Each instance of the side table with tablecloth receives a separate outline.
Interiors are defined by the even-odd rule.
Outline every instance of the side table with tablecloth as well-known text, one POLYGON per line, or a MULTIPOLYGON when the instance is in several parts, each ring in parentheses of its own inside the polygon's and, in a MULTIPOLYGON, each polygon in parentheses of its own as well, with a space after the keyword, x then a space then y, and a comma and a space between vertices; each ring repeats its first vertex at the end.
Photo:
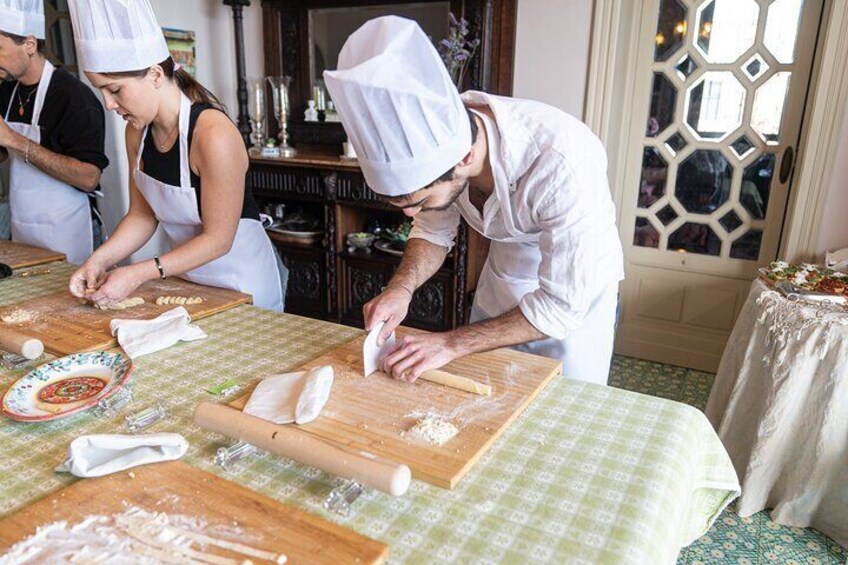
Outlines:
POLYGON ((848 309, 839 306, 791 301, 773 290, 761 279, 753 283, 724 353, 708 404, 706 412, 731 457, 742 484, 742 494, 738 502, 738 513, 745 517, 767 508, 773 508, 771 515, 774 522, 795 527, 815 527, 843 545, 848 545, 848 309))

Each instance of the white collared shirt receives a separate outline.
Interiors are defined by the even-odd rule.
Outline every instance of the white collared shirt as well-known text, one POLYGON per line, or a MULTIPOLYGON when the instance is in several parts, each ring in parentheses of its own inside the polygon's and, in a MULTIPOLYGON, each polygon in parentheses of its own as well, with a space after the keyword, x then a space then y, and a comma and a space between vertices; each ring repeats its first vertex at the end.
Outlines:
POLYGON ((496 316, 518 306, 531 324, 547 336, 563 340, 568 331, 580 327, 592 301, 612 284, 624 279, 622 249, 615 221, 615 210, 607 182, 605 150, 596 136, 579 120, 545 104, 469 91, 462 96, 467 107, 488 106, 496 120, 480 114, 487 129, 490 161, 495 181, 494 191, 485 204, 482 215, 469 201, 467 191, 448 210, 423 212, 415 216, 410 238, 419 238, 452 249, 461 215, 475 229, 493 241, 517 244, 497 253, 493 247, 478 286, 476 304, 489 315, 496 316))

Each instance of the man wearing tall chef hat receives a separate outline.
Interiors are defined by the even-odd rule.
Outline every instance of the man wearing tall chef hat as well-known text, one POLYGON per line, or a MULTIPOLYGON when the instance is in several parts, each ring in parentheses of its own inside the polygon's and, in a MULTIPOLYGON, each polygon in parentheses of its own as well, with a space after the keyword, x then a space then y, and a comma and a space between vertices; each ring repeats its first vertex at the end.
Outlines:
POLYGON ((99 189, 101 172, 109 163, 104 151, 105 121, 104 112, 94 93, 76 77, 63 68, 55 68, 44 56, 45 30, 43 0, 0 0, 0 78, 4 80, 0 87, 0 158, 9 160, 9 194, 12 240, 65 253, 70 262, 79 264, 89 257, 100 238, 101 226, 93 196, 99 189))
POLYGON ((431 42, 415 22, 390 15, 367 22, 348 38, 339 56, 338 70, 324 72, 325 81, 356 151, 366 181, 373 190, 414 219, 403 260, 383 293, 364 306, 366 330, 385 322, 379 341, 385 340, 406 317, 413 292, 438 270, 454 243, 460 217, 492 242, 477 288, 469 325, 448 332, 404 336, 384 359, 384 369, 395 377, 409 380, 467 354, 507 346, 563 360, 565 376, 606 385, 611 360, 619 281, 623 279, 623 259, 606 172, 606 154, 599 140, 578 120, 545 104, 469 91, 460 96, 431 42))

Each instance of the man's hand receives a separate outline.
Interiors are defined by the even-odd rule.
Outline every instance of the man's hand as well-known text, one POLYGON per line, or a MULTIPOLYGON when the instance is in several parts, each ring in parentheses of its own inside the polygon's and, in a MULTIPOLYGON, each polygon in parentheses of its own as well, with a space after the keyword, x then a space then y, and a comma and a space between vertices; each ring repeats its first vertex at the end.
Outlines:
POLYGON ((21 141, 26 139, 11 128, 6 121, 6 120, 0 117, 0 147, 15 150, 20 152, 21 148, 21 141))
POLYGON ((365 329, 369 331, 380 322, 386 322, 377 342, 380 347, 406 317, 412 297, 412 291, 405 286, 397 284, 390 284, 385 291, 364 305, 363 310, 365 322, 365 329))
POLYGON ((414 382, 424 372, 440 368, 460 356, 460 352, 452 346, 451 332, 443 333, 419 334, 406 335, 399 338, 394 346, 383 359, 381 370, 396 379, 414 382))

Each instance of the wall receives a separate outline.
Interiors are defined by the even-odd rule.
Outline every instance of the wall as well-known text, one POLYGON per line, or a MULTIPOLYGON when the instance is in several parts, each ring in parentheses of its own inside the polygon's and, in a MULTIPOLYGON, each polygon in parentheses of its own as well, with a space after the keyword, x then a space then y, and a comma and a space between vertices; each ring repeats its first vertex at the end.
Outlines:
POLYGON ((817 255, 822 256, 826 250, 840 249, 848 246, 848 222, 845 217, 848 212, 848 102, 844 110, 840 138, 835 165, 826 199, 817 246, 817 255))
MULTIPOLYGON (((237 115, 234 34, 232 11, 219 0, 150 0, 161 26, 192 30, 196 32, 197 79, 218 96, 233 118, 237 115)), ((107 112, 107 152, 111 165, 104 173, 102 183, 106 197, 100 206, 110 232, 125 213, 128 206, 128 195, 127 182, 129 171, 123 140, 124 122, 112 112, 107 112)), ((246 68, 247 77, 262 76, 264 64, 262 37, 262 12, 259 0, 254 0, 251 6, 244 8, 244 21, 246 68)), ((161 243, 158 239, 134 256, 133 260, 145 258, 161 250, 161 243)))
POLYGON ((548 103, 578 117, 583 116, 589 57, 593 0, 521 0, 518 5, 514 82, 514 97, 533 99, 548 103))

